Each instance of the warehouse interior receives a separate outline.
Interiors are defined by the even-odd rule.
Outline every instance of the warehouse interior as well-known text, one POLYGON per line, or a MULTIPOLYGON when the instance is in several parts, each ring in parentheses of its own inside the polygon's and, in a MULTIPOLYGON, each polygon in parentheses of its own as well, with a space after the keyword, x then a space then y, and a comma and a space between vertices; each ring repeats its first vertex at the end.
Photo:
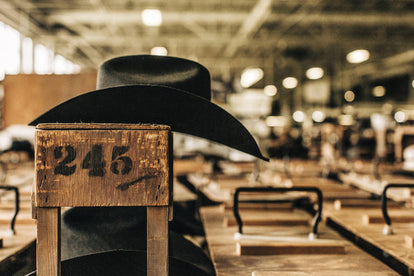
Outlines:
MULTIPOLYGON (((53 275, 89 275, 182 275, 301 275, 414 275, 414 212, 414 11, 414 0, 301 0, 192 0, 0 0, 0 275, 53 275), (168 213, 167 238, 166 263, 150 260, 150 230, 146 231, 151 216, 143 209, 151 200, 112 204, 102 199, 95 200, 91 206, 73 202, 85 198, 75 194, 70 205, 52 206, 52 194, 42 204, 43 183, 78 182, 68 178, 89 171, 88 186, 112 176, 110 182, 128 184, 116 189, 130 191, 144 186, 150 195, 152 182, 166 181, 168 213), (144 143, 132 158, 133 145, 109 136, 102 145, 91 144, 98 138, 78 138, 83 135, 62 134, 83 131, 109 133, 103 124, 133 124, 112 126, 114 131, 142 131, 141 123, 171 126, 172 141, 159 136, 157 157, 151 157, 153 145, 144 143), (44 274, 49 247, 44 247, 38 238, 54 228, 37 217, 47 208, 59 208, 58 246, 56 270, 44 274), (133 180, 128 178, 131 169, 134 173, 143 170, 152 174, 133 180), (41 133, 48 131, 57 132, 56 139, 41 133), (66 166, 60 175, 56 167, 66 166)), ((149 127, 150 131, 163 132, 165 128, 149 127)), ((89 195, 95 192, 82 188, 89 195)))

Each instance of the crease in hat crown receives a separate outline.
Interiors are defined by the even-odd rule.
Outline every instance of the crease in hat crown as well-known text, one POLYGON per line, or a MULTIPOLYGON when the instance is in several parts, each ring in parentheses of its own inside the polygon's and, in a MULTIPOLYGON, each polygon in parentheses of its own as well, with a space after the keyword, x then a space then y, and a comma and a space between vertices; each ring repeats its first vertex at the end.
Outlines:
POLYGON ((205 67, 194 61, 173 57, 149 55, 136 55, 134 56, 126 56, 114 58, 107 61, 102 64, 98 71, 97 86, 98 90, 112 87, 134 85, 155 85, 167 87, 187 92, 205 99, 211 101, 211 81, 209 72, 205 67))

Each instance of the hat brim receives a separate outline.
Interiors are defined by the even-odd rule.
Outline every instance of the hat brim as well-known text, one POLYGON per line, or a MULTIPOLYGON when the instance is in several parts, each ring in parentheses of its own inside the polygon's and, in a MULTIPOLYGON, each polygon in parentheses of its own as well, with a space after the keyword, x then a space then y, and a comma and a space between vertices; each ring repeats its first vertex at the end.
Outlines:
POLYGON ((159 124, 168 125, 174 131, 192 135, 210 140, 230 147, 249 154, 264 160, 269 160, 262 155, 255 140, 249 132, 240 122, 227 112, 218 106, 200 97, 184 91, 164 86, 135 85, 131 86, 122 86, 93 91, 72 98, 56 106, 29 123, 29 125, 36 125, 40 123, 128 123, 135 124, 140 123, 159 124))

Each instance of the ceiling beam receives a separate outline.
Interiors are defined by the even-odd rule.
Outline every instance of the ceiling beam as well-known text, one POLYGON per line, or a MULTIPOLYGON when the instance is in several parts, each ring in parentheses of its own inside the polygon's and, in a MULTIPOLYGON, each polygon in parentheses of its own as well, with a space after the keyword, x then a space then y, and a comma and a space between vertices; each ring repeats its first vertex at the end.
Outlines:
MULTIPOLYGON (((368 26, 409 26, 414 24, 414 18, 413 13, 408 12, 402 13, 381 13, 377 12, 370 14, 359 12, 322 12, 315 14, 310 14, 305 11, 293 14, 289 13, 273 12, 267 17, 266 23, 278 23, 282 21, 286 22, 286 24, 299 22, 300 25, 319 24, 331 24, 351 26, 355 25, 368 26)), ((119 25, 142 25, 141 20, 141 15, 139 11, 109 11, 104 14, 98 14, 94 11, 79 10, 75 11, 70 10, 53 13, 47 17, 48 24, 63 23, 69 26, 76 24, 96 24, 100 25, 108 22, 119 25)), ((182 24, 188 21, 196 22, 200 24, 233 24, 240 25, 249 17, 249 13, 238 11, 219 11, 215 12, 211 11, 203 12, 191 11, 191 12, 169 11, 162 12, 163 18, 163 24, 182 24)))
MULTIPOLYGON (((127 36, 119 35, 112 36, 108 39, 107 33, 93 32, 84 28, 76 28, 75 30, 82 33, 84 40, 90 44, 99 47, 112 47, 119 48, 130 45, 136 48, 139 44, 141 49, 158 45, 168 46, 170 44, 177 45, 182 48, 189 46, 192 48, 214 48, 226 46, 231 42, 231 36, 226 33, 220 33, 208 32, 203 35, 201 41, 198 36, 187 34, 180 35, 172 34, 167 34, 155 37, 150 35, 143 34, 131 35, 127 36)), ((331 46, 340 45, 341 48, 358 47, 367 47, 380 46, 385 43, 381 40, 371 39, 367 40, 366 37, 356 37, 349 33, 343 33, 328 32, 321 34, 306 35, 287 33, 280 39, 271 33, 265 36, 255 37, 255 41, 253 46, 248 40, 238 45, 241 47, 249 47, 271 49, 278 49, 282 50, 287 47, 303 47, 316 49, 322 49, 331 46)), ((414 45, 414 37, 408 37, 405 39, 393 39, 395 35, 391 34, 388 37, 387 45, 400 46, 414 45)), ((66 43, 75 40, 77 36, 61 33, 59 37, 61 43, 66 43)), ((52 34, 49 39, 56 38, 52 34)))
POLYGON ((243 22, 238 31, 236 35, 232 38, 230 42, 227 46, 224 51, 224 55, 227 57, 232 57, 237 50, 239 46, 258 31, 267 17, 271 12, 271 8, 272 0, 259 0, 250 13, 243 22))

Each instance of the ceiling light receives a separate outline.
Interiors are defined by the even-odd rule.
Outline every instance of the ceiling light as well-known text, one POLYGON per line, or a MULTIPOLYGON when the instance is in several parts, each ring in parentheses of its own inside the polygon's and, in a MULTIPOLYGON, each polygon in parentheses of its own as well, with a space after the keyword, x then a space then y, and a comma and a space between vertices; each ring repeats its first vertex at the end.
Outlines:
POLYGON ((141 14, 144 25, 149 26, 160 26, 162 22, 162 15, 160 10, 154 9, 144 9, 141 14))
POLYGON ((286 78, 282 81, 282 85, 286 88, 288 89, 292 89, 296 87, 298 83, 298 80, 296 78, 292 77, 288 77, 286 78))
POLYGON ((316 122, 323 122, 325 119, 325 114, 321 111, 316 110, 316 112, 315 110, 312 114, 312 119, 316 122))
POLYGON ((386 90, 384 86, 377 86, 372 89, 372 93, 374 97, 381 97, 385 96, 386 92, 386 90))
POLYGON ((402 111, 398 111, 394 114, 394 118, 396 122, 401 123, 405 122, 407 118, 406 117, 406 113, 402 111))
POLYGON ((266 125, 269 127, 284 127, 286 124, 286 118, 283 116, 268 116, 266 119, 266 125))
POLYGON ((347 102, 351 102, 354 101, 355 97, 355 93, 353 91, 349 90, 344 93, 344 98, 347 102))
POLYGON ((414 89, 414 79, 412 82, 412 86, 414 89))
POLYGON ((387 124, 385 116, 381 114, 375 113, 373 114, 372 114, 370 118, 371 122, 371 125, 373 129, 377 131, 380 130, 385 130, 387 126, 387 124))
POLYGON ((270 96, 275 96, 277 93, 277 87, 273 85, 268 85, 264 87, 264 92, 266 95, 272 97, 270 96))
POLYGON ((294 112, 292 118, 293 116, 293 120, 297 122, 303 122, 305 118, 305 113, 302 111, 298 111, 300 110, 294 112))
POLYGON ((355 50, 349 53, 348 54, 346 58, 349 63, 361 63, 369 59, 370 55, 369 51, 364 49, 357 49, 359 50, 355 50))
POLYGON ((165 56, 169 53, 168 52, 166 48, 161 46, 156 46, 158 47, 153 47, 151 50, 151 55, 165 56))
POLYGON ((318 67, 312 67, 306 71, 306 75, 308 79, 315 80, 322 78, 324 74, 324 70, 322 68, 318 67))
POLYGON ((262 69, 258 68, 248 68, 243 71, 241 77, 241 85, 243 88, 247 88, 259 81, 259 80, 263 78, 264 73, 262 69))

